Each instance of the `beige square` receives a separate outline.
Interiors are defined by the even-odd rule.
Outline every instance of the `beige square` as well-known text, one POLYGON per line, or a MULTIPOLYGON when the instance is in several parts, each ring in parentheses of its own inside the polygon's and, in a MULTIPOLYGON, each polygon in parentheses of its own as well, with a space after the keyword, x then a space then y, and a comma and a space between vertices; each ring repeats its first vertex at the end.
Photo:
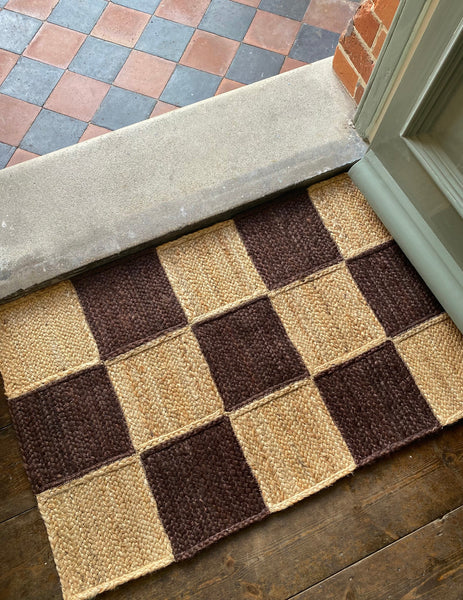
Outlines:
POLYGON ((178 297, 190 319, 254 295, 265 293, 266 289, 252 262, 247 253, 233 222, 227 221, 158 248, 159 258, 178 297))
POLYGON ((369 205, 365 198, 347 174, 343 174, 308 188, 309 195, 318 212, 323 220, 325 225, 335 240, 341 252, 345 258, 350 258, 371 247, 385 242, 391 239, 390 235, 369 205))
POLYGON ((354 470, 355 463, 339 431, 333 422, 313 382, 308 383, 290 392, 274 398, 265 404, 247 411, 240 411, 231 417, 233 427, 243 449, 245 455, 259 483, 264 499, 270 510, 276 511, 328 485, 343 475, 354 470))
POLYGON ((182 334, 166 338, 152 347, 108 366, 108 371, 124 411, 135 447, 139 448, 146 442, 177 431, 215 413, 220 414, 225 410, 207 364, 192 332, 188 330, 182 334))
POLYGON ((44 493, 38 496, 39 508, 45 521, 62 585, 64 598, 92 597, 103 590, 171 563, 173 559, 170 543, 159 518, 156 504, 150 491, 138 458, 132 457, 86 476, 82 479, 44 493))
POLYGON ((443 426, 454 422, 463 417, 463 336, 449 318, 422 329, 418 327, 418 332, 400 341, 396 345, 399 352, 412 374, 423 395, 430 405, 434 413, 443 426))
POLYGON ((383 329, 357 287, 347 268, 343 264, 339 269, 277 294, 271 301, 281 319, 290 338, 302 356, 310 371, 316 367, 337 361, 347 354, 370 344, 375 340, 381 341, 385 336, 383 329))
POLYGON ((8 304, 0 308, 0 369, 4 377, 7 396, 15 396, 26 392, 40 384, 97 362, 99 358, 97 347, 86 321, 76 293, 70 282, 66 281, 8 304))

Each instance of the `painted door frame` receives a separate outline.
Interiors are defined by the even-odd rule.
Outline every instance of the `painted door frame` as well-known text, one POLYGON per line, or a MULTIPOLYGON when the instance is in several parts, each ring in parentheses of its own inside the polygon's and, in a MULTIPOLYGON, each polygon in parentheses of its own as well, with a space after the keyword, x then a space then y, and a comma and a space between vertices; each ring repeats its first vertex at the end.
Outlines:
POLYGON ((402 0, 381 53, 355 117, 355 126, 359 133, 371 143, 364 158, 348 172, 394 237, 458 326, 463 332, 463 177, 447 162, 441 160, 428 132, 429 125, 454 92, 455 82, 460 86, 463 75, 463 0, 402 0))

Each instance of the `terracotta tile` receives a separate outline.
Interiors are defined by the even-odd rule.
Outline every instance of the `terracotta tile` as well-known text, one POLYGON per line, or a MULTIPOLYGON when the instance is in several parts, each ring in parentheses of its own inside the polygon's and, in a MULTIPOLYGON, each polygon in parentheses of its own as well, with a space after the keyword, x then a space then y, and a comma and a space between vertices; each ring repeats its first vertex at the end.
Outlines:
POLYGON ((83 135, 81 137, 79 141, 80 142, 86 141, 86 140, 94 138, 106 133, 110 132, 110 130, 93 124, 89 124, 83 135))
POLYGON ((210 0, 162 0, 154 15, 176 22, 196 27, 200 22, 204 14, 210 3, 210 0))
POLYGON ((311 0, 304 17, 303 21, 308 24, 331 31, 338 33, 342 33, 346 27, 349 21, 353 16, 359 7, 358 3, 347 0, 311 0))
POLYGON ((299 29, 300 23, 294 20, 268 12, 258 10, 250 26, 244 39, 244 42, 253 45, 272 51, 284 54, 288 54, 293 44, 299 29))
POLYGON ((59 113, 85 121, 89 121, 97 110, 110 87, 110 85, 70 71, 66 71, 63 75, 43 107, 59 113))
POLYGON ((242 87, 244 87, 244 84, 231 80, 224 78, 219 85, 215 95, 217 95, 242 87))
POLYGON ((43 20, 47 19, 58 0, 9 0, 5 7, 5 8, 30 16, 43 20))
POLYGON ((115 81, 115 85, 138 93, 157 98, 160 96, 166 84, 175 68, 175 63, 159 57, 143 52, 133 50, 127 60, 117 77, 115 81))
POLYGON ((130 47, 134 46, 150 18, 149 14, 111 3, 105 9, 103 13, 93 29, 92 35, 108 41, 130 47))
POLYGON ((40 107, 0 93, 0 142, 16 146, 20 143, 23 137, 28 130, 40 111, 40 107))
POLYGON ((1 49, 0 50, 0 84, 3 82, 13 67, 16 63, 19 57, 17 54, 1 49))
POLYGON ((363 85, 359 82, 355 91, 354 99, 357 104, 359 103, 363 95, 365 89, 363 85))
POLYGON ((40 155, 25 150, 20 148, 17 148, 13 155, 6 166, 8 167, 27 161, 40 155))
POLYGON ((230 65, 239 46, 239 42, 204 31, 196 30, 180 61, 181 64, 218 75, 224 75, 230 65))
POLYGON ((307 63, 294 59, 290 57, 286 57, 282 67, 279 73, 283 73, 294 69, 303 66, 305 66, 307 63))
POLYGON ((177 109, 178 107, 175 106, 161 101, 158 101, 155 107, 150 116, 151 117, 159 116, 159 115, 167 113, 177 109))
POLYGON ((236 2, 247 5, 252 7, 256 7, 256 9, 259 5, 261 0, 235 0, 236 2))
POLYGON ((66 68, 74 57, 85 39, 85 34, 49 23, 44 23, 30 44, 24 52, 24 56, 35 59, 60 68, 66 68))

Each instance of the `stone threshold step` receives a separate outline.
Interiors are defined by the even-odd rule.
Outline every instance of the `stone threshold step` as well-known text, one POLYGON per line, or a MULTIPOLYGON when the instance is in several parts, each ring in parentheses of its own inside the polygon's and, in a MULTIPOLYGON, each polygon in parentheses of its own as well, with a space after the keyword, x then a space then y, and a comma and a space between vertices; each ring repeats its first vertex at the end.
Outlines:
POLYGON ((82 143, 0 171, 0 299, 6 300, 124 252, 139 248, 151 242, 157 243, 232 214, 241 208, 290 188, 307 183, 346 169, 363 156, 367 148, 350 124, 356 107, 332 71, 332 58, 323 60, 82 143))

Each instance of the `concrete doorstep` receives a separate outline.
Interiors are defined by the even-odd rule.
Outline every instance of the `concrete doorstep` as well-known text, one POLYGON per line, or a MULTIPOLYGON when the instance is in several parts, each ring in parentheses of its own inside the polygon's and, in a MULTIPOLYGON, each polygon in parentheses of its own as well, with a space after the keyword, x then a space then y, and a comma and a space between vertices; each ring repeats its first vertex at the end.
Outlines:
POLYGON ((366 146, 350 125, 356 107, 331 69, 332 58, 327 59, 236 90, 0 171, 0 299, 5 300, 111 257, 151 243, 157 243, 234 213, 244 207, 289 188, 307 183, 347 168, 363 156, 366 146))

